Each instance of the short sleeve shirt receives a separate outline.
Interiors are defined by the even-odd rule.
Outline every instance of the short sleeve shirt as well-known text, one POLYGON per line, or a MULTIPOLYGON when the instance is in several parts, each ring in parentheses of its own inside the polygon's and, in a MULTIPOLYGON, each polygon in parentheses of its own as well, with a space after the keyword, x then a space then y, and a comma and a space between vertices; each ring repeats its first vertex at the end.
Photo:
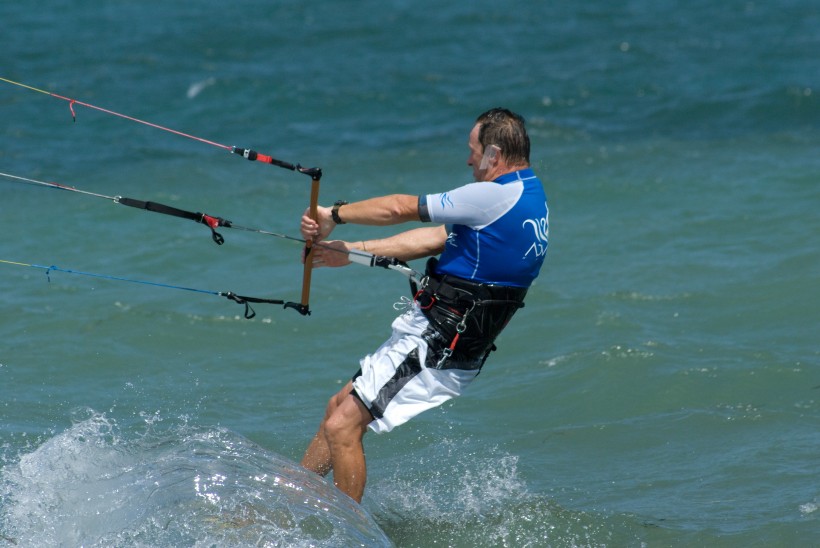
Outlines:
POLYGON ((530 168, 504 174, 493 181, 471 183, 444 193, 419 196, 419 210, 422 221, 446 224, 448 235, 445 248, 438 262, 438 273, 452 275, 476 282, 523 287, 529 287, 538 274, 545 258, 548 246, 549 214, 546 196, 541 182, 530 168))

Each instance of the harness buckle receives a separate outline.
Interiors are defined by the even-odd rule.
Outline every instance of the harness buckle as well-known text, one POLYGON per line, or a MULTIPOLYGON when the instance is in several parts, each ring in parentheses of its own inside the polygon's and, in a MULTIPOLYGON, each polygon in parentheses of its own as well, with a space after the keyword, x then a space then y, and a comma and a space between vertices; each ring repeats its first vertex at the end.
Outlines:
POLYGON ((426 283, 423 288, 417 291, 413 297, 413 301, 418 303, 421 310, 429 310, 433 307, 437 300, 436 295, 434 294, 427 293, 425 289, 426 287, 426 283), (429 302, 424 303, 420 300, 422 296, 426 296, 429 298, 429 302))

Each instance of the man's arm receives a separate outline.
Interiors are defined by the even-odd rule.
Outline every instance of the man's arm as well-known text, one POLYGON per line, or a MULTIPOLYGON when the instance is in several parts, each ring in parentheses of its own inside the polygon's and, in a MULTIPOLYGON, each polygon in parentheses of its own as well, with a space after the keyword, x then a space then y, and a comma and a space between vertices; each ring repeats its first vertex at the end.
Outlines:
POLYGON ((354 244, 357 248, 378 255, 398 258, 403 261, 408 261, 440 254, 444 249, 448 234, 444 225, 430 227, 425 227, 409 230, 384 239, 369 240, 354 244))
POLYGON ((386 196, 373 198, 340 206, 338 210, 338 215, 345 223, 382 226, 392 225, 410 221, 420 221, 418 206, 418 196, 402 194, 395 194, 386 196))
POLYGON ((359 250, 382 256, 394 257, 405 262, 416 259, 440 254, 444 249, 448 234, 444 225, 432 227, 425 227, 409 230, 384 239, 349 242, 338 240, 326 241, 314 247, 314 266, 319 267, 325 266, 334 267, 343 266, 350 263, 348 252, 352 250, 359 250))
MULTIPOLYGON (((411 221, 420 221, 418 206, 418 196, 399 194, 373 198, 344 205, 338 208, 337 214, 344 223, 381 226, 393 225, 411 221)), ((303 215, 301 223, 301 233, 304 238, 320 241, 328 237, 336 225, 331 213, 332 208, 320 206, 317 210, 318 217, 317 221, 313 221, 308 215, 308 211, 303 215)))

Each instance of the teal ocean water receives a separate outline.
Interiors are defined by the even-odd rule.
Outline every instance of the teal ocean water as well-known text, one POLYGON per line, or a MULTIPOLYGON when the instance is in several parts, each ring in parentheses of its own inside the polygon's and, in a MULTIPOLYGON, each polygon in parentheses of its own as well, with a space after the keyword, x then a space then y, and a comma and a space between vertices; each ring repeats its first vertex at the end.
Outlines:
MULTIPOLYGON (((775 547, 820 546, 820 56, 820 6, 810 0, 610 3, 370 1, 304 2, 76 2, 0 3, 0 77, 230 146, 249 147, 291 163, 322 167, 321 204, 382 194, 437 192, 469 182, 466 137, 478 112, 504 105, 527 117, 533 146, 532 162, 551 199, 551 241, 545 268, 481 375, 465 396, 384 436, 367 436, 368 486, 361 508, 295 465, 315 430, 327 399, 358 367, 358 359, 383 341, 408 282, 397 273, 357 266, 313 271, 310 317, 259 303, 254 320, 243 319, 243 307, 218 296, 34 268, 40 265, 198 289, 298 301, 302 285, 299 242, 224 228, 225 245, 216 246, 203 225, 0 177, 0 210, 5 231, 0 250, 0 546, 646 546, 775 547)), ((309 199, 309 177, 228 154, 226 150, 75 104, 39 92, 0 81, 0 172, 220 216, 245 226, 293 236, 309 199)), ((347 239, 376 238, 388 230, 345 226, 337 234, 347 239)))

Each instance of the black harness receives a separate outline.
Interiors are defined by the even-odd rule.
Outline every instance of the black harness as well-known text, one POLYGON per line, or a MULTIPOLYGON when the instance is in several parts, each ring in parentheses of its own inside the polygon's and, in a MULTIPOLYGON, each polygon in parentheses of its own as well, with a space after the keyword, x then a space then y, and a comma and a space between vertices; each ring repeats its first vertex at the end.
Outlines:
POLYGON ((421 281, 421 288, 413 297, 436 331, 430 342, 438 341, 441 347, 434 365, 437 368, 451 368, 480 369, 490 352, 495 350, 494 340, 506 326, 516 311, 524 306, 524 299, 528 288, 478 283, 448 275, 439 276, 435 272, 437 258, 431 258, 427 264, 425 276, 421 281))

